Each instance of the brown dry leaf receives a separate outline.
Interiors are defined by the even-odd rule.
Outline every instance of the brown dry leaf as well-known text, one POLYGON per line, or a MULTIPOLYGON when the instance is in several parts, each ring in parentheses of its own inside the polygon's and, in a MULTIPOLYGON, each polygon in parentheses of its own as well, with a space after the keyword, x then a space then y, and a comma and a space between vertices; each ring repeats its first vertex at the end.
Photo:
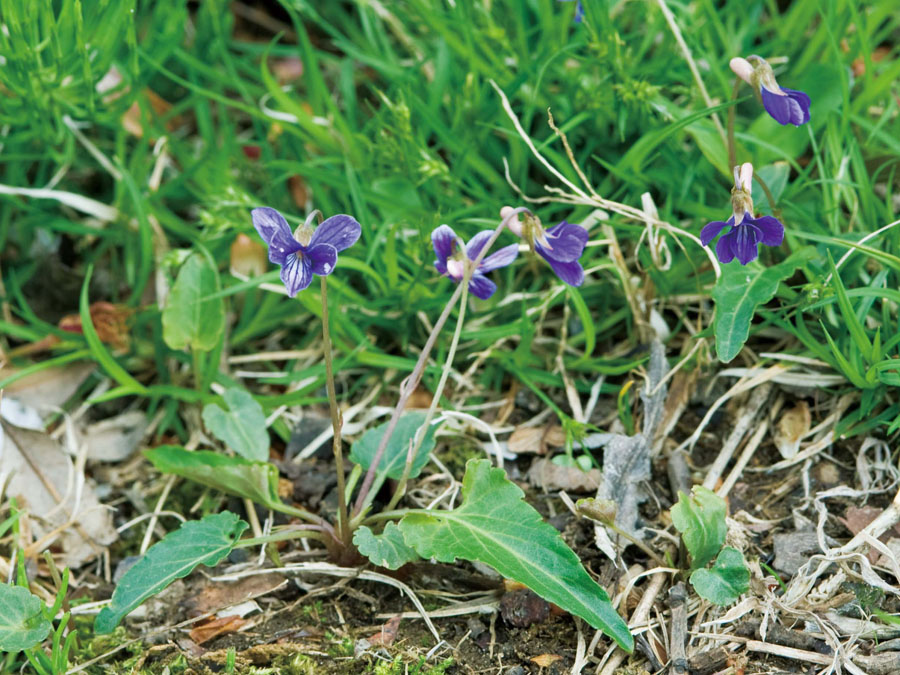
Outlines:
POLYGON ((560 425, 549 425, 542 427, 519 427, 513 431, 508 440, 508 447, 510 451, 519 454, 546 454, 550 447, 561 447, 565 445, 565 433, 560 425))
POLYGON ((230 247, 230 269, 233 274, 246 277, 258 276, 264 274, 267 270, 268 265, 266 249, 262 244, 243 233, 239 233, 230 247))
POLYGON ((376 647, 388 647, 394 642, 397 636, 401 619, 401 615, 395 615, 382 626, 381 630, 366 639, 371 646, 376 647))
POLYGON ((546 668, 563 658, 559 655, 553 654, 542 654, 532 658, 530 660, 541 668, 546 668))
POLYGON ((197 625, 189 631, 189 636, 196 644, 201 645, 221 635, 237 631, 248 622, 238 616, 226 616, 228 617, 215 618, 203 624, 197 625))
POLYGON ((298 175, 292 175, 288 180, 289 191, 294 202, 298 208, 306 210, 309 198, 309 191, 303 178, 298 175))
MULTIPOLYGON (((101 341, 123 350, 128 348, 130 342, 127 321, 134 311, 125 306, 101 301, 92 303, 89 308, 91 321, 101 341)), ((71 314, 63 317, 59 322, 58 327, 67 332, 83 334, 83 328, 80 314, 71 314)))
POLYGON ((809 432, 811 425, 811 414, 807 403, 801 400, 792 408, 783 413, 777 425, 774 436, 775 444, 783 458, 790 459, 794 457, 799 450, 801 439, 809 432))
POLYGON ((276 591, 288 582, 285 578, 275 573, 244 578, 234 583, 209 583, 195 596, 186 600, 184 604, 189 616, 197 616, 212 611, 230 607, 240 604, 248 600, 276 591))
POLYGON ((546 458, 542 458, 535 461, 529 470, 528 475, 529 482, 534 486, 550 491, 561 490, 569 492, 591 492, 597 490, 602 480, 602 474, 597 468, 585 472, 578 467, 562 466, 554 464, 546 458))
MULTIPOLYGON (((141 118, 141 109, 139 104, 136 100, 123 115, 122 120, 123 128, 129 133, 139 138, 143 138, 144 128, 141 118)), ((152 111, 156 117, 161 117, 167 114, 171 109, 173 105, 148 88, 144 88, 143 93, 150 105, 152 111)), ((182 123, 179 117, 175 116, 167 120, 165 126, 168 131, 175 131, 182 123)))
POLYGON ((33 555, 55 543, 62 551, 61 565, 76 568, 99 554, 102 547, 115 541, 117 537, 110 510, 102 507, 89 480, 78 486, 83 476, 74 475, 74 466, 58 443, 43 432, 20 428, 0 419, 3 434, 0 440, 0 474, 11 473, 12 478, 7 491, 9 496, 17 497, 21 506, 31 512, 35 534, 39 538, 51 535, 46 541, 38 540, 39 550, 28 554, 33 555))
POLYGON ((406 404, 405 409, 426 409, 430 408, 433 398, 431 393, 422 389, 416 389, 410 396, 406 404))

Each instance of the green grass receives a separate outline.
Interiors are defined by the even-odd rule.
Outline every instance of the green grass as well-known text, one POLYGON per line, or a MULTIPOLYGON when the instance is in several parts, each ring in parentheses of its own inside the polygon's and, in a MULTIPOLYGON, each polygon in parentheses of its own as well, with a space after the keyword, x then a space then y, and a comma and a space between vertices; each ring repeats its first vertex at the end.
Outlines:
MULTIPOLYGON (((504 158, 512 181, 529 197, 548 197, 543 186, 563 187, 518 137, 490 81, 500 86, 536 146, 567 180, 581 184, 546 116, 549 108, 590 182, 601 197, 640 209, 642 193, 650 192, 662 219, 692 233, 729 213, 730 169, 712 114, 726 121, 733 80, 728 59, 753 52, 775 60, 780 84, 809 93, 813 101, 810 125, 779 127, 743 87, 737 109, 738 158, 782 178, 777 205, 788 233, 782 248, 761 250, 762 263, 772 265, 805 245, 815 245, 817 257, 779 287, 777 298, 760 310, 740 365, 757 365, 753 354, 773 350, 822 360, 848 380, 834 392, 857 395, 841 428, 847 434, 898 425, 900 228, 893 227, 859 245, 860 239, 897 220, 900 123, 898 100, 900 18, 894 0, 805 2, 669 3, 713 102, 708 106, 657 3, 586 1, 587 21, 573 24, 574 3, 539 0, 356 2, 285 1, 271 7, 265 25, 231 11, 225 0, 140 2, 36 0, 33 11, 17 0, 0 0, 0 52, 7 62, 0 72, 0 184, 13 188, 45 188, 74 193, 117 209, 114 218, 45 198, 0 193, 0 264, 4 286, 0 334, 5 352, 52 335, 61 339, 47 354, 11 358, 19 374, 4 375, 0 388, 27 373, 75 360, 93 359, 116 384, 103 398, 136 397, 149 414, 165 411, 156 433, 187 437, 183 411, 214 396, 209 384, 234 382, 233 368, 217 369, 219 352, 227 356, 320 346, 316 284, 294 301, 260 287, 278 281, 276 269, 244 283, 229 274, 229 247, 239 232, 255 237, 248 210, 269 204, 301 223, 306 211, 292 200, 288 180, 298 175, 323 214, 351 213, 364 225, 360 243, 344 253, 328 283, 341 398, 352 403, 376 385, 395 389, 410 370, 433 322, 454 289, 433 271, 430 230, 445 222, 467 237, 497 223, 500 207, 524 203, 504 176, 504 158), (217 263, 229 320, 219 345, 194 374, 191 354, 171 351, 163 341, 157 290, 171 286, 181 260, 202 246, 217 263), (100 300, 132 308, 130 349, 117 353, 90 331, 83 335, 60 331, 57 321, 100 300), (285 91, 276 79, 274 63, 299 57, 305 73, 285 91), (122 76, 116 97, 96 92, 96 84, 113 65, 122 76), (129 134, 120 120, 136 103, 142 138, 129 134), (152 105, 156 94, 172 104, 162 115, 152 105), (830 264, 852 250, 837 276, 830 264), (259 146, 259 160, 247 157, 245 146, 259 146)), ((622 276, 605 243, 588 248, 582 261, 591 274, 578 292, 563 292, 547 266, 526 256, 493 276, 501 291, 469 312, 455 366, 461 372, 486 352, 469 390, 457 390, 447 401, 454 405, 500 400, 515 382, 570 416, 556 359, 560 352, 572 382, 585 400, 599 375, 607 376, 600 393, 612 401, 647 356, 646 339, 626 295, 622 276)), ((672 265, 660 269, 649 253, 642 222, 612 213, 607 221, 625 255, 627 285, 641 292, 668 324, 667 352, 674 363, 710 331, 713 272, 705 253, 690 239, 665 234, 672 265)), ((273 375, 244 382, 270 413, 278 406, 322 403, 325 367, 305 358, 248 365, 273 375)), ((545 224, 589 219, 594 208, 550 201, 532 206, 545 224)), ((449 340, 440 340, 423 386, 434 390, 449 340)), ((714 351, 704 347, 687 365, 713 368, 714 351)), ((607 240, 598 223, 591 239, 607 240)))

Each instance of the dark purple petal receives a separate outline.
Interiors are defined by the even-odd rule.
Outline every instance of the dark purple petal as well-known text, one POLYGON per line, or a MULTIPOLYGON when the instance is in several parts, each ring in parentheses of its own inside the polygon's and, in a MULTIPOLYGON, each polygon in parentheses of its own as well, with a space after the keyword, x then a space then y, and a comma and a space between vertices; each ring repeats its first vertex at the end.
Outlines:
POLYGON ((569 262, 577 260, 582 254, 589 237, 587 230, 580 226, 563 221, 547 230, 546 237, 552 249, 548 251, 546 246, 540 245, 550 257, 560 262, 569 262))
POLYGON ((584 280, 584 271, 581 265, 578 261, 561 262, 548 258, 544 256, 557 276, 564 282, 572 286, 581 286, 584 280))
POLYGON ((795 98, 789 95, 779 95, 761 86, 761 96, 765 108, 776 121, 783 125, 791 124, 798 126, 809 120, 809 98, 804 94, 807 106, 805 110, 795 98))
POLYGON ((323 243, 332 245, 339 253, 352 245, 359 239, 361 232, 361 226, 352 216, 341 214, 328 217, 314 232, 309 243, 310 248, 323 243))
POLYGON ((700 235, 700 239, 703 246, 707 246, 720 232, 728 223, 721 221, 714 221, 707 224, 702 230, 700 235))
POLYGON ((802 112, 802 117, 798 125, 809 122, 810 118, 810 111, 811 101, 809 96, 803 92, 786 88, 782 88, 783 91, 799 105, 802 112))
POLYGON ((720 263, 725 264, 731 262, 734 258, 734 254, 731 247, 731 241, 734 231, 722 236, 718 241, 716 247, 716 254, 720 263))
MULTIPOLYGON (((445 224, 436 228, 431 235, 433 248, 438 262, 446 263, 446 260, 453 254, 456 241, 456 235, 452 228, 445 224)), ((443 271, 439 269, 440 274, 447 274, 445 265, 443 271)))
POLYGON ((338 252, 332 244, 320 243, 305 250, 305 255, 310 262, 312 273, 321 276, 329 275, 334 269, 338 258, 338 252))
POLYGON ((281 271, 281 279, 285 286, 290 297, 294 297, 300 291, 305 289, 310 285, 312 278, 312 267, 308 258, 301 253, 296 253, 287 257, 281 271))
POLYGON ((434 265, 439 274, 443 276, 449 276, 446 264, 446 262, 442 260, 435 260, 434 265))
POLYGON ((512 244, 501 249, 485 257, 477 270, 483 274, 510 264, 515 260, 518 254, 518 244, 512 244))
POLYGON ((466 245, 466 254, 469 259, 474 261, 478 256, 493 234, 494 230, 483 230, 472 237, 466 245))
MULTIPOLYGON (((784 227, 774 216, 763 216, 756 219, 750 219, 753 225, 757 227, 761 234, 759 241, 763 244, 769 246, 778 246, 782 244, 784 237, 784 227)), ((744 221, 747 222, 746 216, 744 221)))
POLYGON ((754 260, 758 257, 758 241, 762 233, 746 221, 735 228, 729 233, 731 249, 742 265, 745 265, 754 260))
POLYGON ((271 262, 278 264, 284 264, 286 257, 300 249, 300 245, 293 237, 288 223, 278 211, 269 207, 262 207, 251 210, 253 224, 259 234, 268 246, 268 255, 271 262))
POLYGON ((468 289, 470 293, 483 300, 491 297, 497 288, 496 284, 480 273, 476 272, 469 281, 468 289))

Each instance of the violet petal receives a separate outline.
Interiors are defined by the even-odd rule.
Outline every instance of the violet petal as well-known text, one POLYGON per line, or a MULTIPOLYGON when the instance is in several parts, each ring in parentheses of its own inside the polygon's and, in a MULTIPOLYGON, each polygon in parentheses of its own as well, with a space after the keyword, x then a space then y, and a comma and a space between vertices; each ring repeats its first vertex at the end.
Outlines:
POLYGON ((450 226, 443 224, 433 230, 431 235, 433 248, 438 262, 444 263, 444 270, 439 270, 441 274, 446 274, 446 260, 453 254, 456 237, 455 233, 450 226))
POLYGON ((482 273, 486 273, 491 271, 511 264, 516 258, 518 254, 518 244, 513 244, 502 248, 495 252, 487 256, 483 259, 478 271, 482 273))
POLYGON ((308 248, 305 253, 306 256, 310 262, 312 273, 321 276, 329 275, 335 268, 338 256, 338 252, 333 245, 325 243, 320 243, 308 248))
POLYGON ((269 207, 262 207, 251 210, 253 224, 260 236, 268 246, 268 256, 270 261, 276 264, 284 264, 286 257, 300 249, 300 244, 293 238, 291 230, 286 220, 277 210, 269 207))
POLYGON ((784 237, 784 226, 774 216, 763 216, 752 221, 755 226, 760 230, 761 234, 760 243, 769 246, 778 246, 782 244, 784 237))
POLYGON ((587 230, 580 226, 563 221, 548 229, 546 233, 552 250, 548 251, 543 247, 550 257, 560 262, 570 262, 578 259, 582 254, 589 237, 587 230))
POLYGON ((312 266, 308 258, 299 252, 287 257, 281 271, 281 279, 285 286, 290 297, 295 297, 299 291, 306 289, 310 285, 312 278, 312 266))
POLYGON ((714 221, 707 224, 702 230, 700 235, 700 239, 703 246, 707 246, 720 232, 728 223, 721 221, 714 221))
POLYGON ((341 214, 329 217, 316 229, 312 236, 309 244, 310 248, 323 243, 332 245, 338 252, 342 251, 354 244, 359 238, 361 234, 361 226, 352 216, 341 214))
POLYGON ((495 283, 480 273, 476 272, 469 281, 468 289, 470 293, 483 300, 490 298, 497 288, 495 283))
POLYGON ((720 263, 725 264, 731 262, 734 258, 734 253, 731 246, 731 240, 733 235, 733 231, 719 238, 716 247, 716 254, 720 263))

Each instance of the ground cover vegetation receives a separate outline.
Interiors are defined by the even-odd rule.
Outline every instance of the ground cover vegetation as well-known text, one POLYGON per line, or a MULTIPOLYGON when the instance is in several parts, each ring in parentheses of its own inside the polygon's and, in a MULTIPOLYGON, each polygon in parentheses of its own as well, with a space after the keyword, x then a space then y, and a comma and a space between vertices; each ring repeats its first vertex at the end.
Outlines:
POLYGON ((0 0, 0 270, 0 441, 0 668, 5 672, 599 672, 898 672, 900 473, 892 443, 900 426, 897 195, 900 18, 891 2, 695 3, 578 1, 106 2, 0 0))

